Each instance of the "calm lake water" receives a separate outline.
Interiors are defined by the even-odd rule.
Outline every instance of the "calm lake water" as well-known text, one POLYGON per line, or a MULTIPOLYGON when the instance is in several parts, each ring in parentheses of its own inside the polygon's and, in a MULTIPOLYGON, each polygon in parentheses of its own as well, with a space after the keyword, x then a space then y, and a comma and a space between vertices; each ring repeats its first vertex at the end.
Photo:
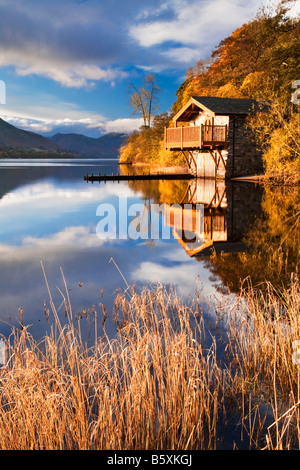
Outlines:
MULTIPOLYGON (((217 183, 213 180, 189 180, 88 183, 83 179, 85 174, 108 174, 128 171, 113 161, 78 160, 74 161, 27 160, 11 161, 0 161, 0 320, 0 333, 8 337, 12 325, 19 326, 21 308, 24 323, 34 337, 39 338, 49 331, 53 320, 47 288, 42 269, 43 264, 52 295, 62 322, 66 321, 62 297, 66 294, 62 273, 66 280, 74 316, 95 308, 102 320, 102 303, 108 311, 107 329, 113 331, 111 316, 116 290, 126 288, 126 282, 139 289, 154 282, 175 286, 182 301, 188 301, 200 288, 204 299, 234 296, 239 288, 240 280, 250 274, 260 283, 264 277, 275 281, 287 279, 297 267, 299 256, 299 230, 293 235, 291 217, 299 208, 299 191, 289 193, 279 190, 269 193, 264 187, 250 183, 217 183), (99 235, 99 206, 114 207, 117 224, 123 207, 119 201, 126 202, 128 207, 143 207, 149 219, 156 214, 149 209, 155 204, 164 204, 165 212, 158 212, 160 233, 170 233, 169 237, 151 237, 151 232, 135 238, 102 239, 99 235), (195 223, 196 203, 201 210, 200 232, 193 233, 194 239, 178 230, 173 204, 186 204, 184 216, 190 232, 197 229, 195 223), (284 238, 287 247, 277 255, 276 270, 272 266, 270 248, 278 246, 280 237, 284 238), (285 228, 281 215, 286 203, 289 222, 285 228), (252 255, 253 246, 259 246, 258 254, 252 255), (282 269, 278 272, 278 259, 282 261, 282 269), (287 249, 289 254, 288 260, 284 258, 287 249)), ((135 218, 128 216, 128 223, 135 218)), ((203 300, 204 311, 207 303, 203 300)))

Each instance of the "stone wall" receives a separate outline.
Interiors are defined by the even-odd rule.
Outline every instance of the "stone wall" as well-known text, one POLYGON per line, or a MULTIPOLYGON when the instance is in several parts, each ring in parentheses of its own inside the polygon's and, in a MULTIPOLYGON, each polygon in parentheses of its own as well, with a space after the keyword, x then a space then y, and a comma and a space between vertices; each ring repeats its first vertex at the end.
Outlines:
POLYGON ((261 151, 250 137, 249 132, 245 126, 245 117, 232 117, 229 122, 228 135, 228 156, 226 166, 226 177, 249 176, 255 175, 263 173, 262 155, 261 151))
POLYGON ((193 152, 193 156, 197 166, 196 175, 197 177, 206 178, 215 178, 216 174, 216 171, 214 162, 211 156, 208 152, 193 152))

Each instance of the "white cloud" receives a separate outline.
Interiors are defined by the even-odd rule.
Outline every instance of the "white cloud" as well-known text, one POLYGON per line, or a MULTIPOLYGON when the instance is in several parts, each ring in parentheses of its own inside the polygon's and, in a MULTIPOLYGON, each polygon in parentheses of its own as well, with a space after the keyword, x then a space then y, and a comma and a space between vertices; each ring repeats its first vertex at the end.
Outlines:
MULTIPOLYGON (((208 296, 216 294, 216 288, 211 283, 209 277, 211 273, 206 268, 205 270, 204 262, 195 263, 195 259, 181 263, 177 263, 169 266, 149 261, 141 262, 137 268, 130 274, 130 282, 137 282, 148 284, 152 282, 158 282, 164 284, 171 284, 175 286, 178 293, 182 296, 187 296, 196 289, 197 278, 203 287, 205 295, 208 296)), ((178 260, 177 256, 183 248, 178 245, 174 247, 174 243, 169 248, 173 256, 173 260, 178 260)))
POLYGON ((13 0, 9 2, 0 1, 0 27, 1 33, 0 56, 0 66, 13 66, 19 76, 37 75, 49 78, 67 87, 79 88, 93 85, 94 81, 106 81, 113 82, 118 79, 123 79, 127 77, 127 73, 123 71, 117 66, 119 55, 125 46, 124 42, 123 29, 119 27, 117 19, 112 22, 113 16, 117 12, 93 1, 79 2, 73 0, 46 2, 37 2, 33 0, 29 0, 25 3, 17 0, 13 0))
POLYGON ((101 128, 105 130, 105 132, 120 132, 129 133, 133 131, 138 129, 143 123, 143 120, 139 118, 135 119, 136 118, 118 118, 120 119, 111 120, 106 122, 101 125, 101 128))
POLYGON ((8 46, 4 48, 0 48, 0 66, 10 66, 15 65, 16 73, 20 76, 37 75, 49 78, 57 82, 66 87, 78 88, 94 86, 95 81, 104 81, 114 83, 115 80, 127 78, 128 74, 116 67, 103 68, 93 63, 85 63, 74 59, 68 60, 59 57, 59 54, 47 47, 37 47, 33 45, 27 48, 14 45, 8 46))
POLYGON ((292 17, 297 17, 300 13, 300 2, 297 0, 295 0, 295 5, 291 8, 290 15, 292 17))
POLYGON ((190 47, 177 47, 161 53, 161 55, 176 62, 186 63, 191 64, 189 63, 195 62, 196 63, 199 59, 199 52, 197 49, 190 47))
POLYGON ((33 64, 17 67, 16 71, 20 76, 33 75, 37 75, 44 76, 58 82, 63 86, 75 88, 90 87, 95 85, 95 81, 100 81, 100 80, 112 82, 113 84, 115 79, 126 78, 128 74, 117 69, 104 69, 92 64, 88 64, 69 66, 71 65, 62 63, 57 64, 48 60, 46 65, 43 60, 42 60, 37 59, 33 64))
POLYGON ((47 237, 38 237, 28 236, 23 238, 22 242, 22 246, 33 248, 43 248, 44 251, 47 246, 47 249, 52 249, 61 247, 68 248, 68 250, 73 250, 73 248, 79 246, 89 248, 96 247, 105 242, 105 240, 100 240, 96 235, 94 227, 90 228, 85 226, 70 226, 61 231, 51 235, 47 237))
POLYGON ((70 226, 56 233, 41 237, 25 236, 22 239, 19 245, 11 245, 3 243, 0 244, 0 255, 3 262, 18 259, 19 263, 28 260, 31 264, 33 259, 42 259, 46 252, 66 255, 67 253, 74 252, 74 250, 96 248, 111 242, 108 240, 98 238, 94 227, 78 226, 70 226))
POLYGON ((61 112, 57 109, 52 110, 53 118, 50 115, 49 108, 45 109, 45 114, 42 109, 35 114, 34 105, 32 111, 33 115, 24 115, 20 113, 16 116, 17 111, 6 109, 2 117, 6 121, 15 126, 30 131, 49 135, 58 128, 61 133, 78 132, 84 134, 88 134, 90 130, 94 130, 97 138, 102 134, 111 132, 130 133, 135 130, 139 129, 143 122, 141 118, 118 118, 114 120, 110 120, 104 116, 96 114, 92 115, 85 111, 75 111, 69 113, 69 117, 54 117, 56 113, 58 116, 61 112), (42 116, 48 113, 50 118, 38 117, 39 113, 42 116))
MULTIPOLYGON (((0 66, 13 66, 18 74, 22 76, 33 74, 49 78, 67 87, 82 87, 91 86, 98 81, 107 81, 113 84, 118 80, 126 78, 124 64, 134 65, 141 58, 139 47, 154 48, 151 54, 145 55, 144 67, 154 67, 156 58, 165 59, 165 67, 172 66, 173 62, 179 63, 181 58, 178 47, 196 47, 199 55, 209 52, 225 35, 230 33, 253 15, 260 4, 262 0, 166 0, 163 4, 158 0, 142 1, 138 3, 132 0, 119 0, 104 3, 93 0, 80 1, 72 0, 45 2, 30 0, 23 2, 16 0, 0 1, 0 27, 1 33, 0 56, 0 66), (163 50, 154 49, 163 45, 163 50)), ((189 56, 192 62, 195 58, 190 50, 189 56)), ((184 62, 188 63, 187 54, 184 62)))
POLYGON ((77 186, 74 182, 72 187, 65 188, 63 185, 61 187, 49 182, 44 182, 23 186, 6 194, 1 198, 0 203, 1 217, 4 224, 5 214, 2 209, 7 208, 7 217, 10 218, 10 212, 13 208, 19 208, 24 217, 36 210, 41 206, 41 201, 43 201, 42 209, 43 211, 47 208, 48 213, 43 216, 47 218, 50 213, 57 213, 58 208, 62 206, 67 208, 68 211, 78 207, 92 203, 100 203, 110 196, 115 196, 127 198, 133 197, 133 193, 127 184, 119 184, 117 189, 114 185, 94 186, 92 190, 88 185, 85 189, 80 182, 77 186))
MULTIPOLYGON (((199 0, 174 0, 169 2, 169 6, 172 6, 175 14, 173 19, 169 20, 168 19, 157 21, 155 19, 145 20, 131 26, 130 31, 130 35, 142 46, 146 48, 161 45, 168 42, 180 43, 184 46, 194 46, 198 47, 198 57, 201 53, 201 47, 205 47, 209 44, 210 49, 215 46, 220 39, 226 34, 230 34, 233 30, 244 22, 249 20, 250 15, 253 15, 260 4, 258 0, 247 1, 233 0, 212 0, 199 2, 199 0)), ((173 50, 172 45, 163 53, 172 59, 181 60, 178 47, 173 50)), ((181 52, 187 52, 187 48, 183 48, 181 52)), ((194 60, 193 55, 190 59, 194 60)))

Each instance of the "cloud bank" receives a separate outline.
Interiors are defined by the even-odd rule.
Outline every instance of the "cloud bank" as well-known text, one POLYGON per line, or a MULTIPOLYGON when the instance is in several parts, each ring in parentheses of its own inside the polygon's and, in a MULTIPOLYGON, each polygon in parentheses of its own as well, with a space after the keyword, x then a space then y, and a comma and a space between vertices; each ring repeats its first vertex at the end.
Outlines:
POLYGON ((0 7, 0 27, 1 33, 0 66, 13 66, 18 74, 22 76, 35 74, 49 78, 67 87, 76 87, 93 86, 94 82, 121 80, 128 77, 128 66, 157 67, 164 69, 189 65, 202 56, 208 54, 220 39, 247 20, 261 2, 257 0, 166 0, 163 5, 158 0, 143 0, 139 2, 128 0, 111 0, 105 3, 93 0, 82 1, 76 0, 41 2, 34 0, 2 0, 0 7))
POLYGON ((37 85, 34 90, 30 89, 24 99, 20 92, 14 95, 14 106, 10 95, 4 113, 12 124, 46 135, 57 132, 77 132, 93 136, 113 131, 130 132, 140 126, 140 120, 129 117, 131 113, 126 92, 127 82, 138 80, 146 73, 155 73, 166 82, 170 76, 180 84, 188 67, 195 65, 200 58, 206 58, 220 41, 253 16, 261 4, 261 0, 165 0, 162 4, 161 0, 110 0, 106 2, 98 0, 44 0, 0 0, 0 72, 5 71, 8 77, 34 79, 37 85), (100 113, 87 111, 88 106, 83 97, 83 92, 91 96, 94 90, 96 103, 99 99, 100 113), (41 92, 51 86, 51 94, 62 91, 70 93, 64 102, 41 92), (108 106, 109 98, 124 110, 117 116, 112 110, 114 106, 108 106), (31 92, 36 97, 30 100, 31 92))
POLYGON ((110 120, 100 115, 90 115, 86 117, 73 117, 45 119, 35 119, 28 117, 15 116, 13 112, 10 114, 6 114, 2 115, 2 118, 16 127, 26 129, 32 132, 38 133, 47 136, 51 136, 58 132, 83 134, 87 136, 98 137, 103 134, 115 132, 126 133, 130 133, 137 129, 143 124, 143 120, 139 118, 119 118, 114 120, 110 120))

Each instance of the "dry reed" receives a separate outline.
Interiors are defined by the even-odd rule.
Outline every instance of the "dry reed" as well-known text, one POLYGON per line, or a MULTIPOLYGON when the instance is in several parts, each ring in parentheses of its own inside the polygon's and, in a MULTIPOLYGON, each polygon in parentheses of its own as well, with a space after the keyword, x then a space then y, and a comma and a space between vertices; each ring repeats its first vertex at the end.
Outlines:
POLYGON ((0 372, 1 401, 0 418, 0 449, 152 449, 215 448, 217 439, 216 433, 222 383, 222 373, 216 363, 214 344, 208 351, 202 347, 203 324, 201 316, 190 308, 180 304, 173 291, 169 292, 159 285, 156 289, 144 289, 140 295, 133 293, 129 299, 122 293, 116 297, 115 320, 119 331, 114 339, 109 339, 104 330, 103 336, 95 338, 95 344, 89 350, 82 342, 79 329, 74 327, 70 306, 67 298, 65 308, 70 313, 68 326, 62 327, 50 296, 50 301, 54 314, 58 333, 47 337, 39 345, 32 339, 27 329, 15 330, 7 342, 7 362, 0 372))
MULTIPOLYGON (((255 415, 257 421, 256 432, 258 437, 254 438, 254 428, 249 425, 247 430, 252 444, 257 448, 280 449, 300 448, 299 407, 300 394, 299 371, 300 361, 294 359, 296 352, 293 348, 294 342, 300 340, 300 290, 298 278, 293 276, 289 288, 275 289, 268 282, 263 290, 254 289, 251 285, 241 292, 244 302, 240 304, 239 310, 232 310, 227 320, 229 335, 227 350, 231 359, 230 364, 230 372, 227 376, 232 382, 229 389, 235 394, 235 400, 240 394, 240 401, 243 407, 248 406, 252 399, 251 410, 247 415, 247 422, 255 415)), ((242 417, 243 425, 245 421, 244 411, 242 417)))
POLYGON ((7 360, 0 372, 0 449, 185 449, 221 449, 227 425, 234 425, 240 430, 239 442, 230 441, 229 447, 234 448, 246 444, 248 448, 280 449, 297 447, 300 443, 299 414, 299 367, 293 360, 293 341, 300 338, 300 323, 299 316, 300 294, 299 283, 294 279, 289 289, 276 292, 269 285, 266 294, 248 287, 229 308, 215 306, 216 322, 223 325, 226 356, 221 363, 217 358, 218 340, 212 336, 211 342, 205 335, 205 321, 199 309, 199 301, 184 306, 173 291, 159 285, 150 286, 137 293, 132 288, 116 295, 114 317, 117 333, 113 340, 106 334, 105 321, 108 314, 104 308, 103 335, 96 335, 93 346, 88 348, 81 339, 80 328, 75 327, 69 296, 63 297, 68 321, 66 327, 61 325, 49 291, 51 305, 55 321, 55 329, 39 343, 32 338, 27 328, 15 329, 7 340, 7 360))

